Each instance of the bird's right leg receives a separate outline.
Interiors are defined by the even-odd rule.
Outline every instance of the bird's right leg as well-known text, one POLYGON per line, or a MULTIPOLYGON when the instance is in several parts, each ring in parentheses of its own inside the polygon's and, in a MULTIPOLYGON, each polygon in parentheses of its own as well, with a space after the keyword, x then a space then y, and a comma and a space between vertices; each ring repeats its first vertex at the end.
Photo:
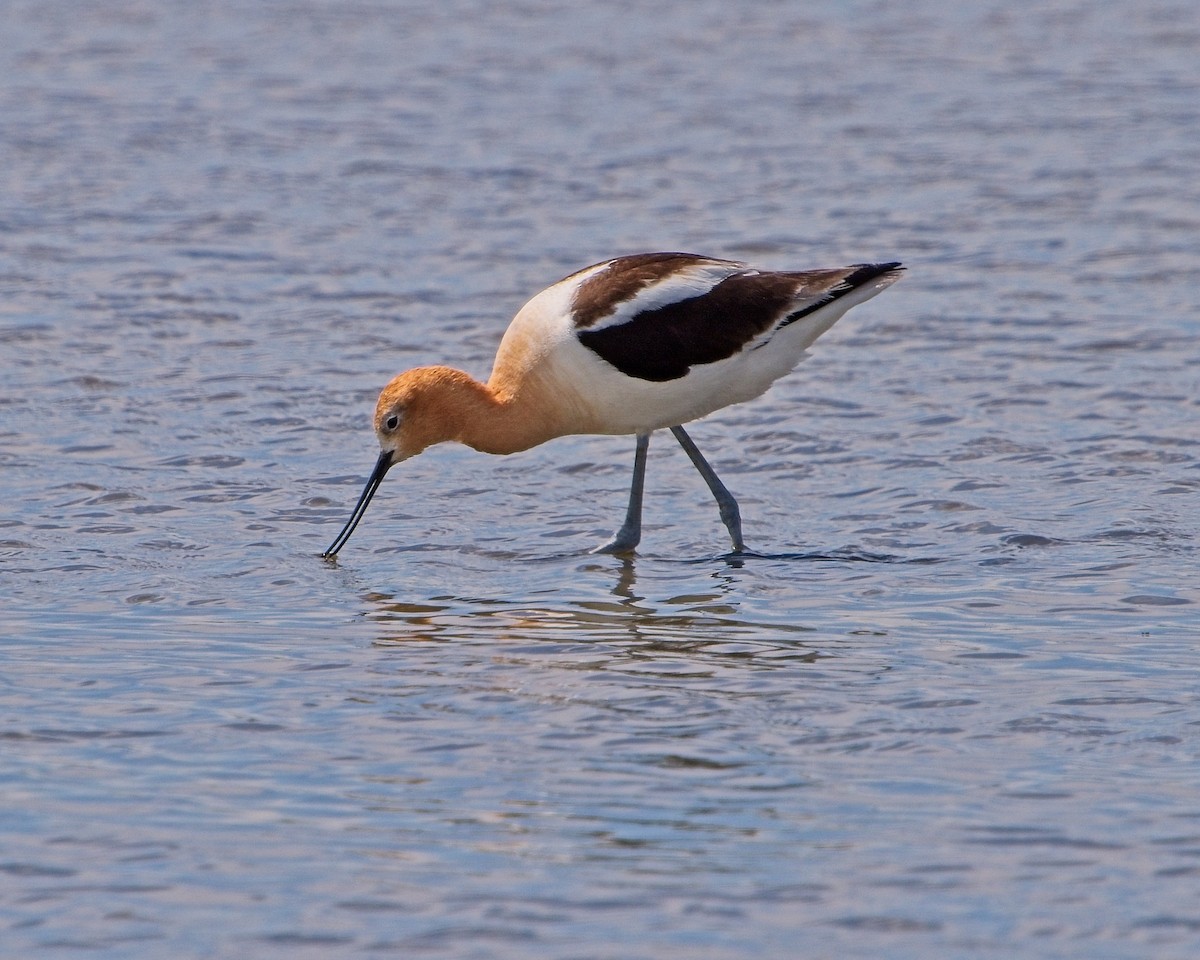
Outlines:
POLYGON ((746 550, 742 534, 740 510, 736 500, 723 483, 682 426, 673 426, 672 432, 708 486, 717 503, 721 518, 728 530, 734 553, 741 553, 746 550))
POLYGON ((637 434, 633 475, 628 506, 625 519, 621 527, 609 542, 593 550, 592 553, 606 553, 615 554, 631 552, 640 543, 642 506, 647 455, 650 434, 637 434))

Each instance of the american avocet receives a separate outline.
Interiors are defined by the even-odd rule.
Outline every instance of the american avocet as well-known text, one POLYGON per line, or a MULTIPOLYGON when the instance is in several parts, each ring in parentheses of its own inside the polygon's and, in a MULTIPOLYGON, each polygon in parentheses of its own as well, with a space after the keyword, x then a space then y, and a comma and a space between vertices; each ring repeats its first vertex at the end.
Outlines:
POLYGON ((442 366, 419 367, 396 376, 380 393, 373 421, 382 451, 348 522, 323 556, 332 558, 346 544, 389 468, 437 443, 454 440, 486 453, 509 454, 570 434, 634 434, 636 439, 633 480, 625 521, 610 541, 595 552, 629 552, 640 542, 642 497, 649 435, 668 426, 711 490, 736 552, 744 549, 738 504, 681 426, 721 408, 759 396, 804 358, 806 349, 852 307, 869 299, 900 278, 903 267, 894 262, 792 272, 761 271, 743 263, 680 253, 651 253, 611 259, 575 273, 534 296, 517 314, 501 340, 489 381, 484 385, 460 370, 442 366))

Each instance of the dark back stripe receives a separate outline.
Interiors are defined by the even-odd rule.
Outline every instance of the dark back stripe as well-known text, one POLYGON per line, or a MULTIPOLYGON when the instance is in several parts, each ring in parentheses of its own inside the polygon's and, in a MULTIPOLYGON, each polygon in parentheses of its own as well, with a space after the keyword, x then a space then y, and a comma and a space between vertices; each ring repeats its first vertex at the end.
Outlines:
POLYGON ((575 326, 584 330, 612 313, 622 304, 632 299, 644 288, 664 280, 690 266, 705 264, 729 263, 732 267, 742 265, 686 253, 652 253, 622 257, 608 263, 606 267, 584 281, 574 295, 572 309, 575 326))
MULTIPOLYGON (((626 375, 647 381, 662 382, 684 377, 693 365, 713 363, 735 355, 758 336, 811 314, 868 282, 901 267, 899 263, 855 265, 851 268, 790 272, 738 272, 726 278, 704 294, 637 313, 625 322, 590 330, 577 320, 577 335, 581 343, 626 375)), ((620 292, 630 291, 624 301, 656 279, 663 279, 680 267, 681 261, 659 261, 657 257, 678 258, 688 255, 649 255, 646 273, 633 269, 635 275, 653 274, 654 279, 621 287, 620 292)), ((593 303, 591 324, 611 313, 617 303, 593 303)), ((688 257, 686 263, 704 262, 704 258, 688 257)))
POLYGON ((705 294, 638 313, 627 322, 593 330, 579 330, 578 337, 583 344, 628 376, 659 382, 680 378, 694 365, 716 362, 735 354, 748 342, 774 326, 792 303, 799 283, 795 275, 774 273, 736 274, 725 279, 705 294))

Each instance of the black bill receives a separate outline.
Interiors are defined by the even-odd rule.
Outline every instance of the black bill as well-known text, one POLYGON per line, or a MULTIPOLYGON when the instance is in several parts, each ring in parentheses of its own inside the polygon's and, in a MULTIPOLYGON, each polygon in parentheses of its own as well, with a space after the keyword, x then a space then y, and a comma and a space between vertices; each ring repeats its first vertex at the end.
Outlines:
POLYGON ((393 462, 393 455, 391 451, 382 451, 368 479, 361 495, 348 522, 332 544, 321 556, 327 559, 333 558, 346 543, 364 514, 372 498, 393 462))

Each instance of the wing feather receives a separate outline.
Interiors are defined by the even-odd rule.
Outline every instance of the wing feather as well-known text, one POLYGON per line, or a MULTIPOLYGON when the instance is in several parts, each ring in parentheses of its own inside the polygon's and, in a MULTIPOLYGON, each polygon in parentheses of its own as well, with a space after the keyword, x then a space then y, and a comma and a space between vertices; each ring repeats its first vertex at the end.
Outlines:
POLYGON ((846 268, 788 272, 758 271, 743 264, 683 254, 651 254, 613 260, 580 284, 572 304, 576 335, 582 344, 626 375, 648 381, 663 382, 684 377, 693 366, 718 362, 751 347, 775 331, 813 313, 876 278, 899 269, 899 263, 859 264, 846 268))

